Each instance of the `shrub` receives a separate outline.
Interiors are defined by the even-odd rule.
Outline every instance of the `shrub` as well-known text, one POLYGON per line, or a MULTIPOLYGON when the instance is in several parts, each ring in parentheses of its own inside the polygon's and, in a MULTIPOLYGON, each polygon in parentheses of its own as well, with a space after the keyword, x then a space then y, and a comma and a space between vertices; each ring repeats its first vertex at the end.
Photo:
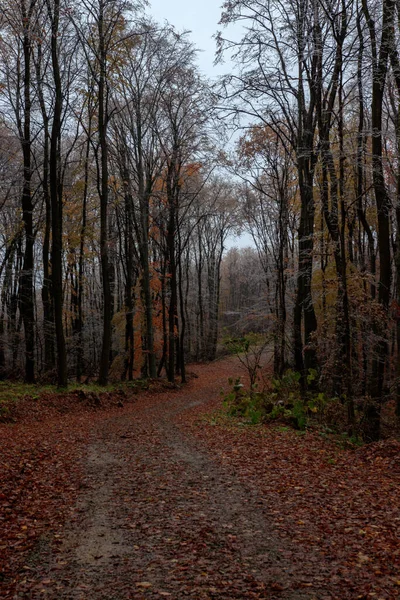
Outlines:
POLYGON ((265 412, 263 408, 263 395, 254 391, 255 390, 249 392, 245 387, 241 381, 241 377, 239 377, 234 380, 229 378, 229 383, 233 386, 231 391, 224 396, 224 401, 230 416, 243 418, 251 424, 257 424, 262 422, 265 412))
MULTIPOLYGON (((277 420, 303 431, 311 422, 316 422, 321 425, 326 423, 335 411, 339 402, 337 398, 330 399, 323 393, 308 392, 306 396, 302 395, 300 384, 300 373, 288 369, 280 379, 275 378, 271 381, 269 389, 263 392, 258 392, 255 385, 249 389, 245 388, 240 377, 228 380, 233 389, 224 397, 229 416, 241 418, 252 424, 277 420)), ((314 377, 314 373, 310 373, 309 377, 314 377)))

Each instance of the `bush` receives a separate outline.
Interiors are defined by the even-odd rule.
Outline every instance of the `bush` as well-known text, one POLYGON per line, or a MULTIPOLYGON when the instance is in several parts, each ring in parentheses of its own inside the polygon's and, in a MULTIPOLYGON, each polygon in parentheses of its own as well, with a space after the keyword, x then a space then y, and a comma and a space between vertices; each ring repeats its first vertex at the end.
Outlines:
POLYGON ((233 386, 231 391, 224 396, 224 401, 230 416, 243 418, 251 424, 257 424, 262 422, 264 416, 263 401, 263 395, 254 391, 255 390, 249 392, 245 387, 241 381, 241 376, 236 379, 229 379, 229 383, 233 386))
MULTIPOLYGON (((233 389, 224 397, 229 416, 242 418, 247 422, 254 424, 277 420, 296 428, 303 431, 312 421, 322 425, 329 419, 329 415, 335 412, 339 402, 337 398, 330 399, 322 392, 316 393, 308 392, 306 396, 302 395, 300 385, 300 374, 292 370, 287 370, 281 379, 272 379, 269 390, 262 392, 256 391, 255 387, 246 389, 240 378, 228 380, 233 389)), ((313 378, 313 372, 308 375, 313 378)))

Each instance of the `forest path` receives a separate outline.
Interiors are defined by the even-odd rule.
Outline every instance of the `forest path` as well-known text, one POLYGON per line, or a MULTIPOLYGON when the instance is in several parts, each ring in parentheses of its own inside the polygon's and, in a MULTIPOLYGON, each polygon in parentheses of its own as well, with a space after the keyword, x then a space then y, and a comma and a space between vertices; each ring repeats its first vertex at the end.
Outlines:
POLYGON ((294 563, 283 558, 282 543, 271 528, 269 516, 257 491, 239 481, 234 469, 217 463, 183 425, 187 413, 218 395, 227 380, 227 369, 232 371, 232 361, 195 368, 200 377, 193 385, 152 397, 139 397, 137 403, 123 409, 121 413, 96 417, 84 462, 85 477, 78 501, 76 518, 69 522, 53 544, 42 543, 33 560, 34 575, 28 586, 20 586, 15 598, 37 599, 112 600, 168 598, 221 599, 323 598, 292 587, 291 582, 296 576, 294 563))

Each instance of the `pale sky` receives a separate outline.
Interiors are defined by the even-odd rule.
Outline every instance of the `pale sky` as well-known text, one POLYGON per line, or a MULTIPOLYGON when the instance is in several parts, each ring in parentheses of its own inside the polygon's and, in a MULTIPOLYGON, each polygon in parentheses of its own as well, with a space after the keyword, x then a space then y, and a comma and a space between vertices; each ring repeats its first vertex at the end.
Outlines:
POLYGON ((188 30, 191 31, 190 38, 198 49, 203 50, 198 55, 198 63, 201 70, 207 77, 213 77, 225 73, 229 68, 223 65, 213 66, 216 46, 215 41, 212 37, 221 27, 218 24, 221 14, 221 8, 222 0, 150 0, 150 4, 146 12, 152 15, 158 22, 162 23, 166 20, 171 24, 175 26, 178 31, 188 30))

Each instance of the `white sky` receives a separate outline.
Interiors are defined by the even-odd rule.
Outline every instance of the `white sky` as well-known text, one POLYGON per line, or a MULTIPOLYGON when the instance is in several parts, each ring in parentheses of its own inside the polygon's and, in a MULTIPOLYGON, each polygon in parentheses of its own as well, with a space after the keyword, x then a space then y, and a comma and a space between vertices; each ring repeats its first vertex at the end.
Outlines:
POLYGON ((191 31, 190 38, 197 48, 201 50, 198 54, 198 63, 201 70, 207 77, 214 77, 226 72, 228 69, 226 65, 213 66, 215 55, 216 44, 212 36, 222 27, 218 25, 221 14, 221 8, 222 0, 150 0, 150 5, 146 12, 150 13, 155 19, 161 23, 167 20, 171 24, 175 26, 178 31, 188 30, 191 31))

